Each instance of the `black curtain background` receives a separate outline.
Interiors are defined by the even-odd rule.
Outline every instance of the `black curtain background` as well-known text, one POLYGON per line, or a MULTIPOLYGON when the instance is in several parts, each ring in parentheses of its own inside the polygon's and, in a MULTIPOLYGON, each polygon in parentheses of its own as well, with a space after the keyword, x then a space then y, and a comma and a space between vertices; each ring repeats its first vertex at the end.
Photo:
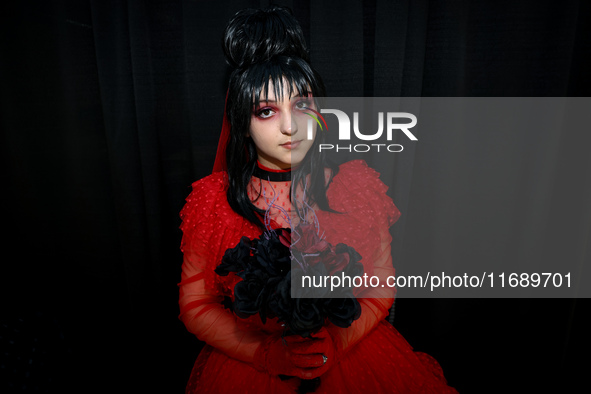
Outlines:
MULTIPOLYGON (((1 360, 0 369, 3 392, 23 391, 86 392, 106 390, 181 393, 201 346, 178 319, 177 288, 181 267, 179 213, 192 182, 211 173, 220 128, 228 73, 219 42, 225 24, 237 9, 268 4, 263 1, 63 1, 2 4, 0 115, 2 134, 2 220, 3 226, 1 360)), ((330 96, 497 96, 590 96, 591 8, 587 1, 291 1, 279 2, 291 7, 301 22, 311 49, 312 63, 323 76, 330 96)), ((416 350, 428 352, 440 361, 450 384, 465 393, 574 390, 587 374, 588 323, 582 324, 590 306, 587 299, 398 299, 393 323, 416 350)))

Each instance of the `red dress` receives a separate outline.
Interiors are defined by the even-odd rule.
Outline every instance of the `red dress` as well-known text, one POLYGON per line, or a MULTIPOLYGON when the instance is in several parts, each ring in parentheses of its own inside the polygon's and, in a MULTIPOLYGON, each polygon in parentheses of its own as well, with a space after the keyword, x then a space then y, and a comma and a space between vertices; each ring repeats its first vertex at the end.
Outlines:
MULTIPOLYGON (((181 248, 184 254, 179 302, 181 311, 180 318, 189 330, 207 344, 198 357, 187 385, 187 393, 238 392, 295 393, 300 379, 294 378, 284 380, 260 371, 253 366, 255 352, 268 335, 276 335, 284 329, 272 319, 263 324, 257 316, 242 320, 221 305, 225 295, 232 298, 234 285, 241 279, 232 274, 223 278, 214 272, 226 250, 235 247, 243 235, 253 239, 261 235, 261 230, 231 209, 226 198, 225 173, 218 172, 196 182, 181 213, 183 237, 181 248)), ((456 393, 454 389, 447 385, 440 367, 434 359, 423 353, 415 352, 402 336, 384 319, 393 302, 394 290, 387 287, 362 291, 358 296, 362 309, 361 317, 346 329, 329 324, 326 328, 336 340, 338 359, 330 369, 320 377, 321 383, 316 393, 362 392, 381 393, 456 393)), ((341 242, 352 246, 361 254, 365 273, 383 278, 394 274, 391 259, 389 227, 398 219, 400 213, 386 194, 387 187, 379 180, 379 174, 358 160, 342 164, 331 182, 327 194, 330 208, 340 213, 317 211, 318 223, 327 241, 335 245, 341 242)), ((284 208, 271 212, 276 226, 287 226, 283 213, 290 212, 288 200, 289 181, 275 182, 253 178, 251 191, 257 190, 265 195, 254 202, 261 208, 270 201, 284 208)))

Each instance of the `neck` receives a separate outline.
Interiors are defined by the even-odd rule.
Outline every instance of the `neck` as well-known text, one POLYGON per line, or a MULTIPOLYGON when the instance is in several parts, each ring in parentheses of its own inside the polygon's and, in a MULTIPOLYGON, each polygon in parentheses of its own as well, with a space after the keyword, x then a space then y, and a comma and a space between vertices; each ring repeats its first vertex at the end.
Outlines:
POLYGON ((287 169, 272 169, 267 167, 263 165, 257 160, 257 165, 255 168, 253 175, 258 178, 274 182, 284 182, 291 181, 291 168, 287 169))
POLYGON ((268 172, 282 173, 285 172, 291 172, 291 167, 286 169, 272 169, 261 164, 259 160, 257 160, 257 166, 261 169, 268 172))

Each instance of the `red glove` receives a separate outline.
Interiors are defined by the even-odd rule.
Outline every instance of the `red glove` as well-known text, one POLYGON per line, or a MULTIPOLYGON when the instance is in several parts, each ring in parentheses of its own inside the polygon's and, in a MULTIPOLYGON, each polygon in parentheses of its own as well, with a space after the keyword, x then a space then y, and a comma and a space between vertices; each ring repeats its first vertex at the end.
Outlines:
POLYGON ((321 375, 328 370, 334 361, 334 347, 332 339, 327 331, 324 328, 317 333, 312 335, 312 338, 304 338, 297 335, 284 337, 276 336, 270 336, 257 350, 255 354, 254 361, 255 366, 262 370, 266 371, 272 375, 282 375, 293 376, 305 379, 312 379, 321 375))
POLYGON ((312 338, 305 341, 298 342, 291 350, 293 354, 300 355, 313 355, 317 361, 319 356, 322 361, 322 364, 307 371, 311 377, 306 377, 309 379, 320 376, 326 372, 336 362, 336 354, 335 345, 329 332, 324 327, 316 333, 312 334, 312 338))

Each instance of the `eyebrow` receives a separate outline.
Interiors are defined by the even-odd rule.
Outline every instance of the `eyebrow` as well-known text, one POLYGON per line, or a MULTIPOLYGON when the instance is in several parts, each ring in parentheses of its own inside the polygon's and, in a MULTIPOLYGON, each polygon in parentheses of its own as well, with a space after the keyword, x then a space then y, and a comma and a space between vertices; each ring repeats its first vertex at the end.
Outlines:
MULTIPOLYGON (((290 101, 294 99, 303 98, 308 98, 308 96, 301 95, 298 95, 290 97, 290 101)), ((275 100, 263 99, 259 99, 259 102, 263 102, 274 103, 278 102, 275 100)))

